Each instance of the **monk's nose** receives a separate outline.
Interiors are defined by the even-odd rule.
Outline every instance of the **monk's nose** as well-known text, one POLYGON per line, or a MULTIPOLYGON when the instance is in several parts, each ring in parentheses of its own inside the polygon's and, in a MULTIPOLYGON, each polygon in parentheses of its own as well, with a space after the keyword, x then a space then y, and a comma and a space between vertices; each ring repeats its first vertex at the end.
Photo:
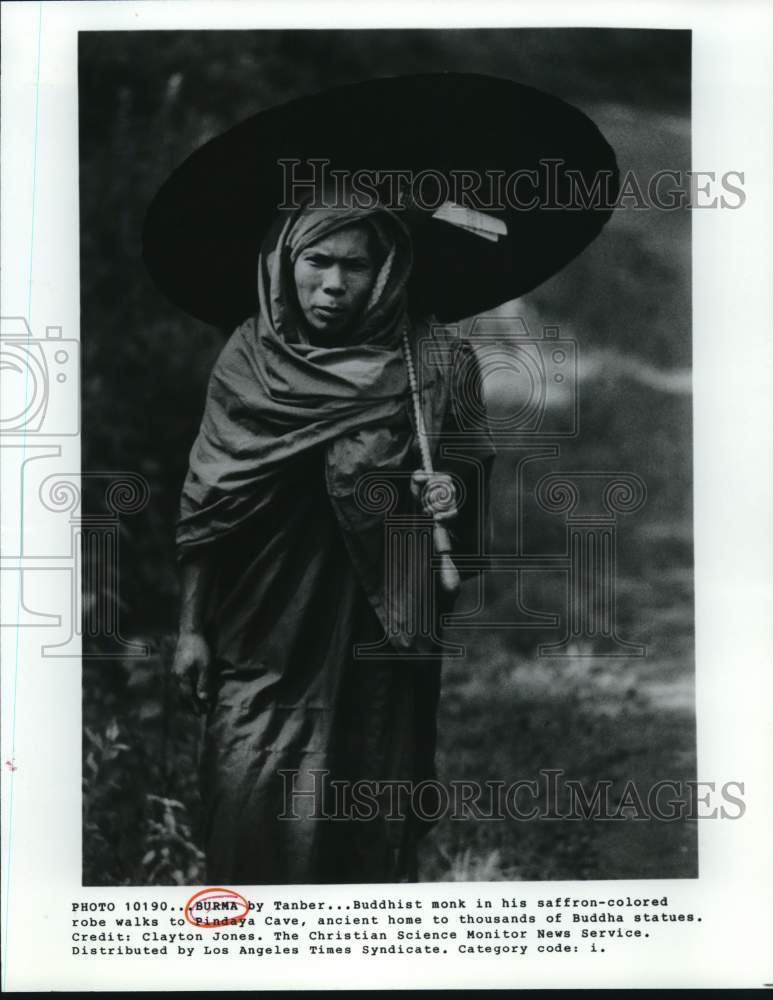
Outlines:
POLYGON ((342 295, 345 291, 345 284, 341 268, 337 267, 326 269, 324 276, 323 283, 323 288, 326 293, 333 295, 342 295))

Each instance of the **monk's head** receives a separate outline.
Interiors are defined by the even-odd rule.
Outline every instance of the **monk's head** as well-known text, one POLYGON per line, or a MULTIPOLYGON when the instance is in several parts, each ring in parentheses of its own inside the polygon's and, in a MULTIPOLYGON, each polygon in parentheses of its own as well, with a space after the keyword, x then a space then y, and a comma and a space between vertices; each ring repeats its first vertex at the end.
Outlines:
POLYGON ((348 331, 362 313, 369 299, 380 264, 377 255, 371 227, 363 223, 354 223, 335 230, 302 250, 295 260, 293 271, 297 300, 306 323, 318 335, 336 336, 348 331))

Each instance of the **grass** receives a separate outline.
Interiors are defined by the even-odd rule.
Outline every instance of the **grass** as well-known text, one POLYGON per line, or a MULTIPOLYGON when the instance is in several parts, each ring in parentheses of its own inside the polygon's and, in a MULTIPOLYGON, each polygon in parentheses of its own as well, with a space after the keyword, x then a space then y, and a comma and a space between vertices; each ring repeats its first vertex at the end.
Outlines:
MULTIPOLYGON (((578 654, 572 657, 550 660, 504 654, 448 667, 441 711, 439 768, 442 781, 536 780, 544 793, 546 769, 558 771, 559 815, 569 810, 563 781, 578 780, 589 797, 595 782, 608 781, 612 815, 628 783, 632 781, 643 800, 654 783, 667 778, 682 783, 695 779, 695 734, 688 672, 671 664, 637 660, 600 660, 578 654)), ((694 820, 620 819, 536 819, 525 821, 508 818, 490 821, 442 819, 424 853, 421 875, 424 879, 453 881, 669 878, 697 876, 697 838, 694 820)))
MULTIPOLYGON (((642 798, 654 783, 665 778, 684 782, 695 778, 695 739, 689 663, 645 660, 601 660, 579 654, 559 659, 539 659, 503 649, 487 652, 483 643, 474 657, 446 664, 439 722, 438 772, 442 782, 536 780, 543 794, 546 770, 559 771, 559 812, 565 811, 564 779, 580 781, 587 795, 596 781, 608 781, 613 812, 627 782, 634 782, 642 798)), ((203 858, 198 841, 198 722, 182 705, 168 674, 172 640, 169 636, 157 644, 151 660, 122 663, 95 662, 87 665, 84 709, 86 720, 84 783, 84 884, 202 884, 203 858)), ((696 821, 565 819, 455 819, 446 815, 421 844, 420 881, 489 881, 675 878, 697 876, 696 821)))

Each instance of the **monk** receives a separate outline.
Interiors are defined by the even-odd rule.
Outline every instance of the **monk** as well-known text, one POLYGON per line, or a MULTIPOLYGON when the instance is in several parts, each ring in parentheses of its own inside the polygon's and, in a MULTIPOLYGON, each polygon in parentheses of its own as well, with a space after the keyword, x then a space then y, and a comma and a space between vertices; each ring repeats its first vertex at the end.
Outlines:
POLYGON ((211 885, 393 882, 417 879, 417 844, 433 823, 404 796, 404 790, 436 776, 434 759, 442 656, 439 617, 454 601, 438 587, 431 551, 419 545, 394 582, 384 543, 388 516, 407 515, 425 528, 430 518, 449 527, 457 551, 477 554, 488 527, 487 488, 494 447, 478 447, 474 460, 444 459, 441 473, 422 472, 406 351, 436 457, 445 435, 462 432, 454 396, 455 377, 463 368, 465 391, 482 411, 474 352, 464 343, 408 310, 407 284, 412 264, 411 235, 395 211, 338 207, 285 210, 265 238, 259 257, 257 311, 230 336, 212 372, 202 421, 182 492, 177 541, 181 571, 181 616, 173 672, 205 718, 201 766, 207 880, 211 885), (429 607, 430 627, 417 627, 412 608, 429 607), (434 362, 421 347, 428 339, 441 347, 434 362))

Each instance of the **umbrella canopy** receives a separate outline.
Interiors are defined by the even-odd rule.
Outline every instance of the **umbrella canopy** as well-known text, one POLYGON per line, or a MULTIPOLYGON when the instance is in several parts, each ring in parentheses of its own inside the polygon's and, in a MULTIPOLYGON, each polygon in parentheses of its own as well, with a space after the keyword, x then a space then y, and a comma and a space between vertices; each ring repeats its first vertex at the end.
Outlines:
POLYGON ((528 292, 563 267, 594 239, 610 216, 619 183, 615 154, 593 122, 578 109, 548 94, 509 80, 478 75, 447 73, 380 78, 340 87, 264 110, 200 147, 168 178, 149 207, 143 234, 143 258, 154 281, 175 304, 199 319, 229 329, 257 310, 256 265, 259 245, 280 209, 307 192, 310 179, 358 176, 363 198, 375 190, 382 201, 402 212, 413 234, 415 261, 409 289, 412 309, 448 321, 476 314, 528 292), (455 205, 476 210, 466 216, 455 205))

